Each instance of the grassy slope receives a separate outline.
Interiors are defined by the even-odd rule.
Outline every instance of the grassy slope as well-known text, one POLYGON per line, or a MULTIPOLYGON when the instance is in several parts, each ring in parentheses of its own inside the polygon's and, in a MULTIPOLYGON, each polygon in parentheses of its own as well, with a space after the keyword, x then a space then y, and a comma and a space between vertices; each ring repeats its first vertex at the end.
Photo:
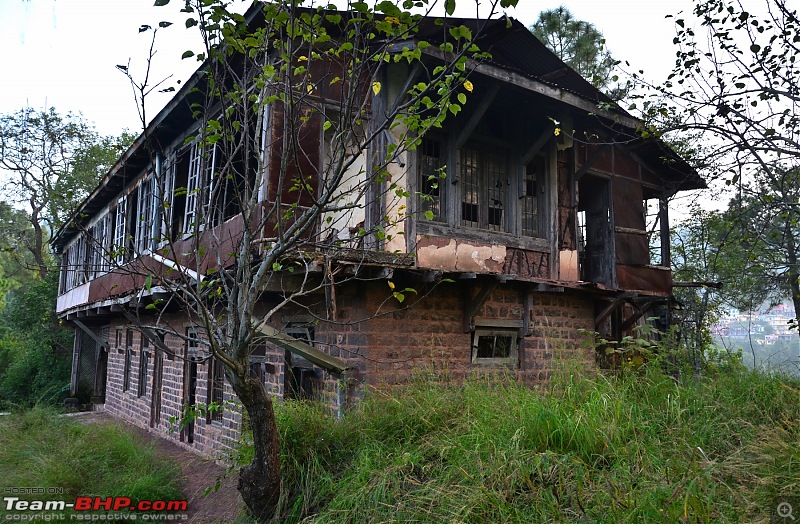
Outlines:
MULTIPOLYGON (((77 495, 124 496, 136 500, 166 500, 182 498, 178 485, 179 471, 177 467, 159 461, 153 448, 142 443, 120 423, 96 424, 84 424, 68 418, 58 417, 53 410, 35 409, 0 418, 0 469, 3 487, 49 487, 64 488, 64 493, 50 498, 57 500, 73 501, 77 495)), ((0 510, 1 517, 5 510, 4 505, 0 510)))
POLYGON ((388 397, 375 393, 339 422, 315 407, 304 403, 283 403, 278 407, 289 495, 284 514, 289 522, 309 517, 308 522, 685 522, 768 522, 775 495, 800 495, 800 384, 736 368, 680 384, 658 371, 642 371, 618 377, 575 378, 566 373, 554 382, 551 394, 542 394, 509 382, 498 386, 475 381, 454 389, 420 382, 388 397))

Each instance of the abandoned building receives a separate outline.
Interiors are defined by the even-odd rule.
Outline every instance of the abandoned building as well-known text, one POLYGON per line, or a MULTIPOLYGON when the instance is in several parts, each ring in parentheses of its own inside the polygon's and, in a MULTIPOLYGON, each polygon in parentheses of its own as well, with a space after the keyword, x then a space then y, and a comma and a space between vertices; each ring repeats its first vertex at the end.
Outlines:
MULTIPOLYGON (((469 27, 492 56, 467 62, 471 87, 467 104, 388 168, 400 202, 370 197, 369 191, 324 239, 321 224, 303 249, 321 256, 307 263, 303 273, 322 279, 337 275, 330 285, 290 303, 269 320, 274 333, 283 333, 283 343, 258 345, 253 352, 251 369, 276 398, 322 398, 341 411, 366 387, 400 383, 421 372, 453 380, 488 371, 506 371, 532 386, 548 380, 555 354, 566 353, 595 362, 581 329, 617 339, 650 316, 668 322, 671 293, 668 202, 677 192, 706 187, 696 172, 660 140, 637 133, 642 124, 559 60, 518 21, 450 19, 446 23, 469 27), (394 235, 368 242, 358 236, 388 214, 387 205, 413 210, 393 225, 394 235), (406 302, 395 300, 394 290, 413 288, 406 302)), ((133 265, 173 268, 178 264, 163 242, 175 243, 172 253, 229 250, 213 241, 242 226, 239 210, 227 205, 192 236, 190 228, 204 205, 199 190, 211 181, 215 161, 191 140, 201 124, 190 105, 205 77, 198 73, 185 83, 52 241, 62 264, 57 313, 75 330, 72 396, 84 396, 114 415, 208 453, 225 448, 237 438, 242 415, 223 401, 234 398, 218 361, 205 357, 198 321, 178 304, 153 308, 165 293, 164 288, 130 269, 133 265), (180 431, 170 431, 170 420, 179 419, 186 406, 223 403, 180 431)), ((387 62, 380 74, 385 88, 371 91, 371 121, 380 123, 394 93, 405 92, 419 71, 403 63, 387 62)), ((312 179, 325 163, 328 136, 319 120, 307 119, 298 137, 307 155, 294 168, 312 179)), ((267 203, 275 199, 279 162, 268 162, 281 142, 267 139, 261 153, 268 161, 260 198, 267 203)), ((297 275, 287 275, 262 295, 265 311, 289 295, 297 275)), ((262 130, 267 138, 283 136, 286 117, 276 103, 262 130)), ((422 20, 416 39, 435 42, 441 31, 432 20, 422 20)), ((435 45, 422 50, 422 64, 434 66, 443 60, 435 45)), ((370 155, 359 150, 361 161, 353 176, 367 177, 370 155)), ((391 136, 374 147, 388 147, 391 136)))

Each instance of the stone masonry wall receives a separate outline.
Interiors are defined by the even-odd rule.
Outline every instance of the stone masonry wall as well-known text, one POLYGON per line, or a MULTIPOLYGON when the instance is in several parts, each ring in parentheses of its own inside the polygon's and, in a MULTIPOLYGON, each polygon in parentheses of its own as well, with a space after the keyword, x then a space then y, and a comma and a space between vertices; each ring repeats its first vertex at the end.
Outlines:
MULTIPOLYGON (((144 395, 138 396, 142 347, 142 334, 122 319, 117 319, 111 323, 109 332, 110 344, 108 363, 105 410, 115 416, 148 430, 176 440, 188 447, 217 458, 223 458, 234 447, 239 435, 241 416, 233 404, 235 397, 229 384, 225 383, 224 395, 225 407, 222 420, 209 422, 202 416, 195 421, 193 443, 189 443, 187 431, 179 428, 185 395, 184 384, 185 366, 189 365, 185 359, 186 343, 181 337, 166 335, 164 342, 175 354, 174 358, 164 353, 163 362, 160 418, 151 425, 151 410, 153 399, 153 379, 156 362, 155 346, 150 344, 144 395), (126 333, 128 329, 132 329, 133 339, 128 389, 123 391, 126 343, 126 333), (117 348, 116 337, 117 328, 122 330, 122 344, 117 348)), ((196 404, 204 404, 208 397, 210 361, 197 363, 196 404)), ((178 333, 185 333, 189 325, 178 315, 164 319, 178 333)))
MULTIPOLYGON (((320 371, 317 392, 333 411, 341 415, 363 395, 364 387, 381 387, 408 382, 418 375, 456 383, 470 376, 510 372, 518 380, 533 387, 546 384, 560 358, 574 358, 589 367, 593 364, 594 352, 585 346, 580 329, 593 330, 594 310, 592 299, 569 293, 534 293, 530 317, 530 334, 520 340, 514 364, 486 366, 472 361, 472 333, 464 331, 465 286, 473 286, 471 281, 443 283, 430 288, 412 283, 394 282, 398 290, 406 285, 417 288, 419 299, 411 294, 402 304, 393 298, 385 280, 349 284, 337 289, 336 305, 332 309, 337 323, 313 321, 329 314, 321 301, 304 308, 282 310, 274 325, 281 328, 303 319, 312 319, 314 342, 317 348, 348 363, 352 367, 342 376, 320 371)), ((216 458, 224 458, 238 441, 242 418, 231 388, 226 382, 224 396, 227 404, 222 421, 207 422, 203 416, 197 419, 194 429, 194 441, 190 443, 185 428, 182 432, 174 422, 180 419, 186 396, 184 380, 189 363, 184 358, 188 349, 183 338, 167 335, 164 341, 177 356, 164 355, 160 419, 150 426, 155 350, 151 344, 144 395, 138 395, 141 334, 121 319, 111 322, 109 333, 110 345, 105 409, 111 414, 216 458), (133 329, 133 338, 129 388, 123 392, 126 331, 133 329), (120 348, 116 343, 116 329, 122 329, 120 348)), ((474 317, 482 329, 496 322, 505 326, 523 325, 525 292, 513 284, 498 284, 474 317)), ((266 390, 280 401, 285 395, 287 365, 284 350, 268 345, 256 354, 254 369, 261 374, 266 390)), ((204 404, 208 398, 210 363, 197 362, 196 404, 204 404)), ((176 314, 162 319, 180 334, 190 325, 183 316, 176 314)))

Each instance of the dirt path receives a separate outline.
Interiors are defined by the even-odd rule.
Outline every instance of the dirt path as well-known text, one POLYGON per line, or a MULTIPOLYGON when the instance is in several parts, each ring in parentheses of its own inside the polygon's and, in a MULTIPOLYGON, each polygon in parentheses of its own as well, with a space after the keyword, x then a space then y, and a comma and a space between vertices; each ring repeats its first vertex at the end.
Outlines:
MULTIPOLYGON (((227 468, 218 465, 202 456, 135 426, 126 423, 126 427, 138 435, 145 442, 154 444, 159 454, 171 462, 179 466, 182 472, 182 481, 181 488, 188 501, 189 522, 215 524, 239 522, 244 523, 249 521, 243 517, 244 505, 236 489, 236 477, 235 473, 223 478, 227 468), (215 492, 213 487, 219 478, 221 487, 215 492), (203 496, 210 486, 212 490, 207 496, 203 496)), ((124 423, 108 415, 101 413, 92 413, 80 417, 83 421, 97 423, 124 423)))

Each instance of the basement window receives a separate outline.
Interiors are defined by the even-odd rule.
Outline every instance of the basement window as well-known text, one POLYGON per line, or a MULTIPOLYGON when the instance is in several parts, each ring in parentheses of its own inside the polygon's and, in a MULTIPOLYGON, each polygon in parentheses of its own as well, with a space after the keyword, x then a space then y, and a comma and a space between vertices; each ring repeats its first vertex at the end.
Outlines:
POLYGON ((473 332, 472 341, 472 363, 477 365, 517 367, 517 348, 518 330, 506 328, 490 328, 478 328, 473 332))

